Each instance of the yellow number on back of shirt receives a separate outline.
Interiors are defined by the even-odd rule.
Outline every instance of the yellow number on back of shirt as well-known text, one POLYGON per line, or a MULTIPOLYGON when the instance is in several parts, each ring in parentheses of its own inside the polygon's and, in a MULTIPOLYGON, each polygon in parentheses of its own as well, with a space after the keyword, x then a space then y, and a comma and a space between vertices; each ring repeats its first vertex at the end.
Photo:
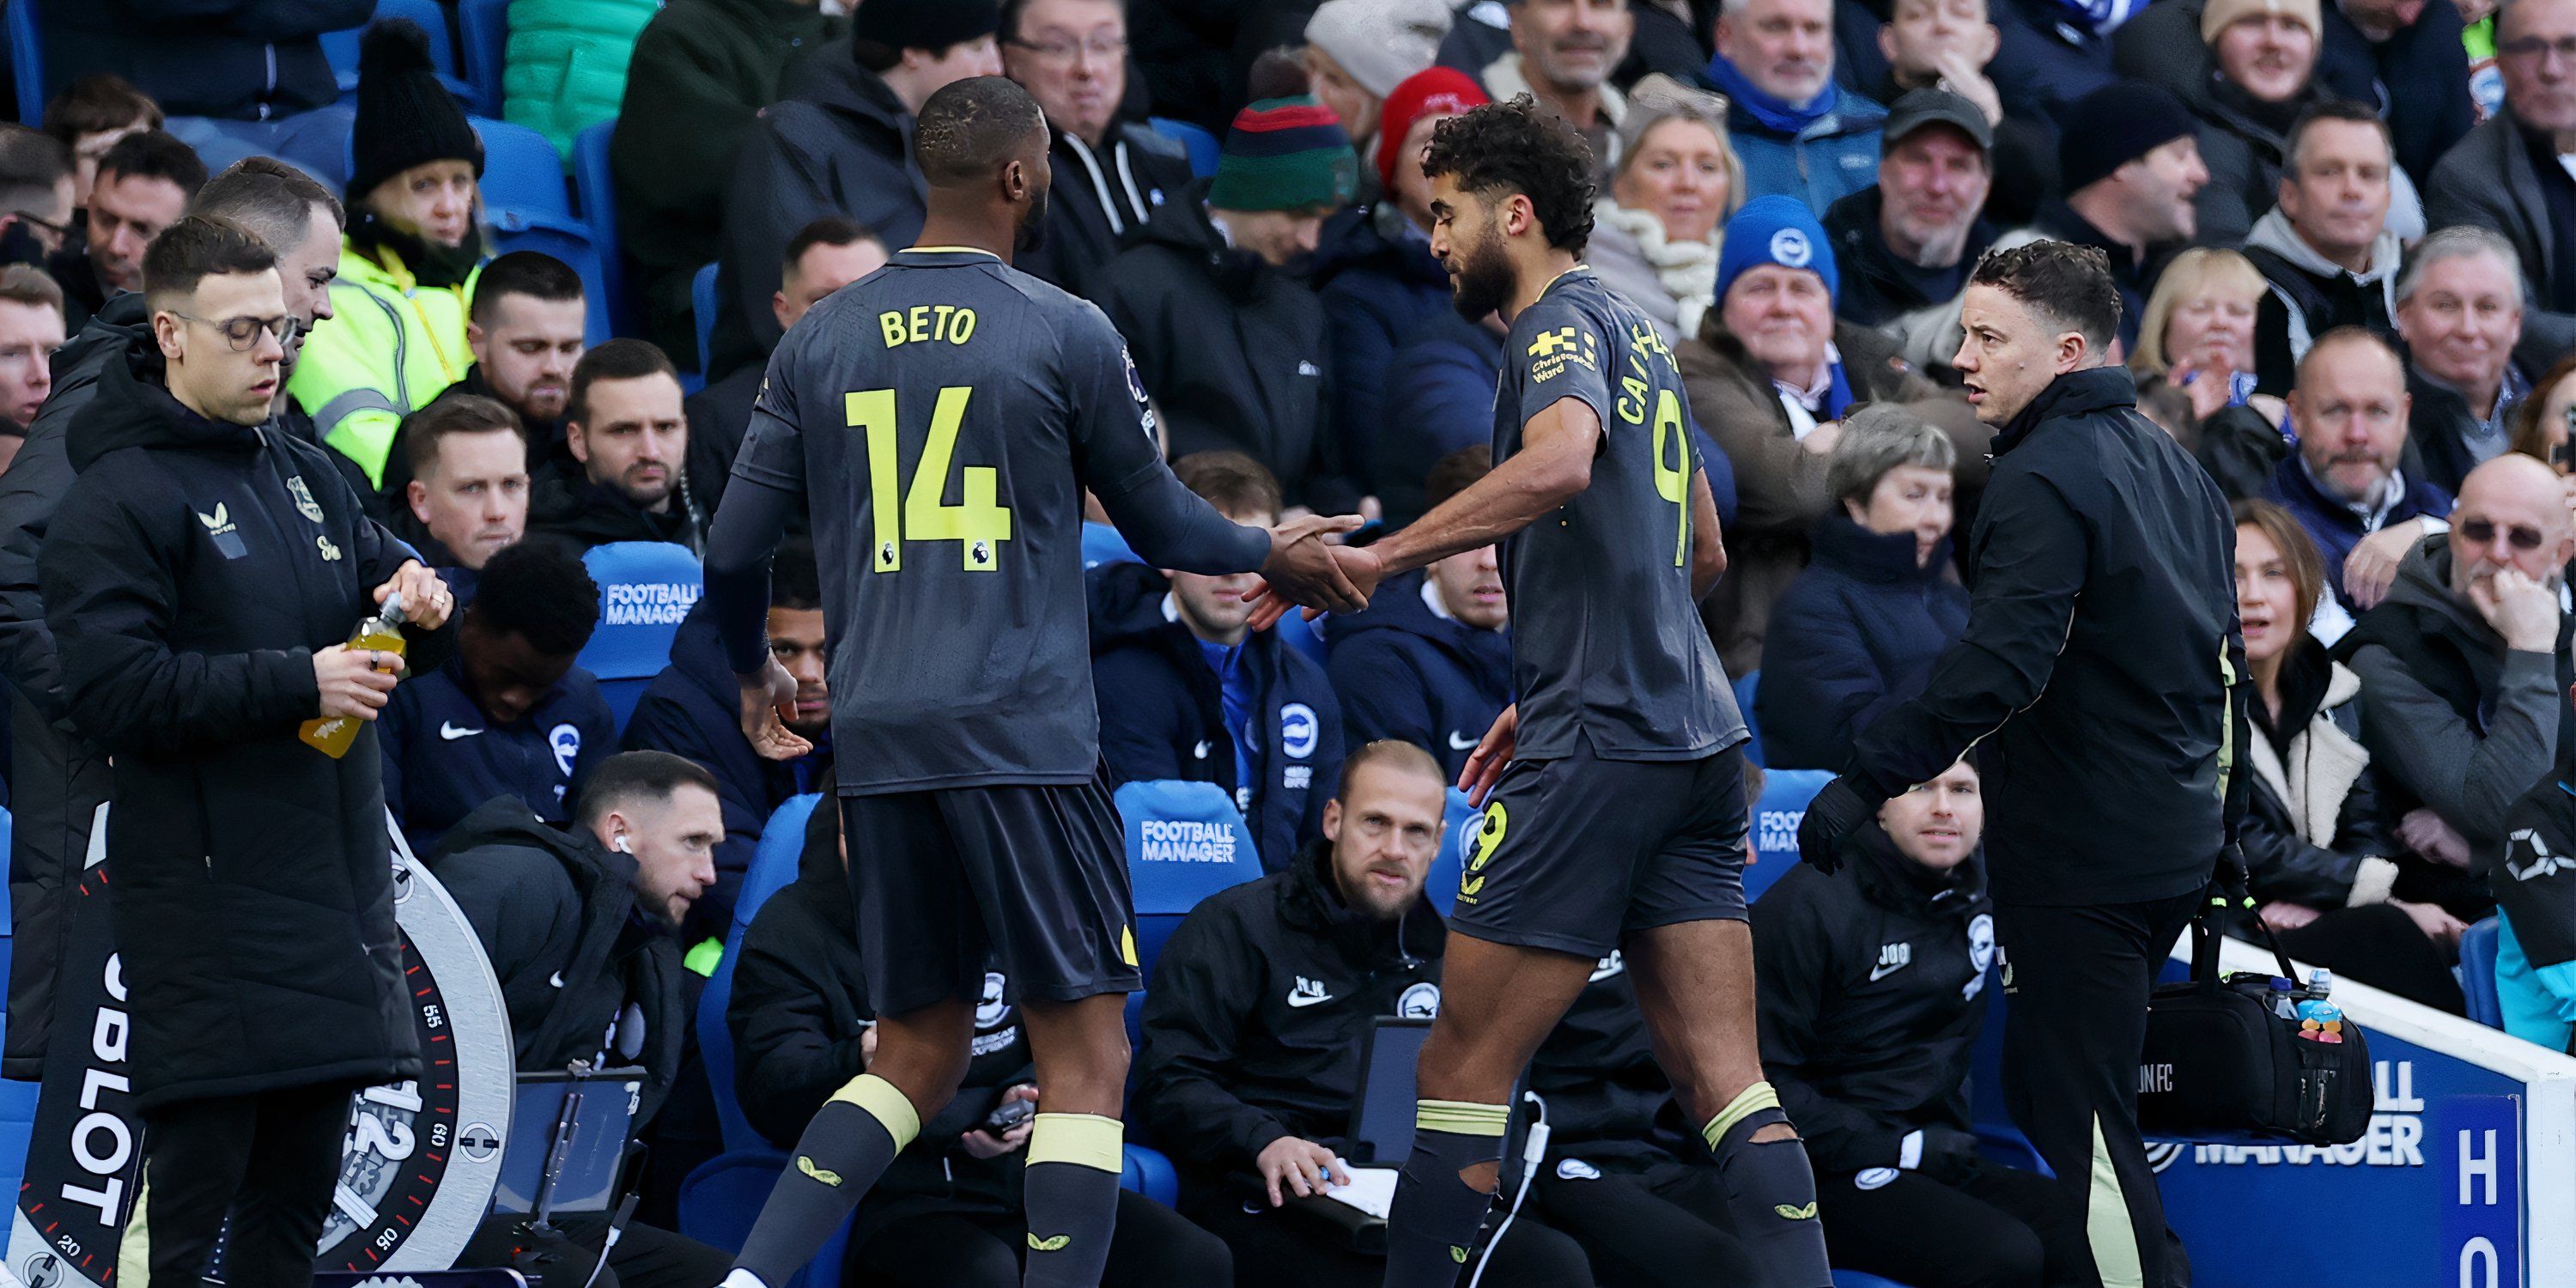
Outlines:
POLYGON ((900 488, 899 436, 895 392, 889 388, 845 394, 846 423, 865 432, 872 491, 871 506, 875 527, 873 571, 900 572, 905 541, 959 541, 965 571, 993 571, 999 569, 1000 543, 1012 539, 1012 511, 998 502, 998 471, 993 467, 969 466, 955 470, 955 446, 973 389, 954 385, 940 390, 922 452, 907 486, 900 488), (946 499, 951 471, 961 474, 961 502, 950 505, 946 499))

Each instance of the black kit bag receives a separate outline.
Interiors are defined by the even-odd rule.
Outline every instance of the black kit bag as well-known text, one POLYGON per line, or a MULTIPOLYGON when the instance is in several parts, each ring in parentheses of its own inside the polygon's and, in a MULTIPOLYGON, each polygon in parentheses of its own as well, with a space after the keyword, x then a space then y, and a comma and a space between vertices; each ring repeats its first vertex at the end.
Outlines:
MULTIPOLYGON (((2222 882, 2213 884, 2211 900, 2191 927, 2194 941, 2192 978, 2153 989, 2139 1075, 2138 1116, 2143 1135, 2208 1143, 2340 1145, 2359 1141, 2367 1130, 2374 1105, 2372 1069, 2365 1036, 2349 1015, 2342 1020, 2340 1044, 2301 1039, 2301 1021, 2273 1013, 2271 976, 2239 973, 2222 978, 2218 966, 2221 920, 2228 906, 2248 906, 2239 868, 2232 898, 2222 882)), ((2292 1005, 2311 996, 2268 926, 2263 931, 2283 977, 2293 981, 2292 1005)))

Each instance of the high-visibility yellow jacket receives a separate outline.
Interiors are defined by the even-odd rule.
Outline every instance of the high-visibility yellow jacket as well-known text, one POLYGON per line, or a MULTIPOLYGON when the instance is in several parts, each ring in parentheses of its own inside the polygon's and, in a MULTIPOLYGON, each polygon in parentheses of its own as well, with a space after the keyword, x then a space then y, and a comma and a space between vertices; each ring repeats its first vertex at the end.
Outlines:
POLYGON ((466 374, 473 362, 466 335, 469 306, 479 268, 457 287, 421 287, 397 253, 388 247, 366 251, 344 244, 338 276, 330 288, 334 317, 308 337, 287 389, 314 420, 326 444, 358 462, 372 484, 380 486, 392 439, 402 417, 427 403, 466 374))

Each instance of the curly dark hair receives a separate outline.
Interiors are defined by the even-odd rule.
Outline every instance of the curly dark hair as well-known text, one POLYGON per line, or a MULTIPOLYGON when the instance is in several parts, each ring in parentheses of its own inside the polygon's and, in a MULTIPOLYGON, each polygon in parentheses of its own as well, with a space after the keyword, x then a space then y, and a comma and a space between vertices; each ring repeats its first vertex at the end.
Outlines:
POLYGON ((467 612, 476 625, 496 638, 518 633, 541 654, 557 658, 577 654, 590 640, 599 615, 598 590, 581 559, 566 549, 548 541, 520 542, 495 553, 480 573, 474 600, 467 612))
POLYGON ((1524 93, 1506 102, 1487 104, 1438 123, 1423 162, 1426 177, 1452 176, 1459 188, 1490 200, 1517 193, 1527 197, 1552 247, 1581 254, 1592 230, 1596 163, 1589 144, 1572 126, 1524 93))

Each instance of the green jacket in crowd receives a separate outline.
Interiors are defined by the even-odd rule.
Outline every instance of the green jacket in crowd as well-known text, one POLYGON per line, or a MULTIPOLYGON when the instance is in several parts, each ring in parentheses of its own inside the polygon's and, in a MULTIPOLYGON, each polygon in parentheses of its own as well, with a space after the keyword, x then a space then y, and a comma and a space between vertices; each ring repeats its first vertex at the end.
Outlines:
POLYGON ((629 74, 629 59, 640 34, 658 10, 658 0, 510 0, 503 82, 505 120, 542 132, 568 162, 575 137, 586 127, 617 118, 629 74))

